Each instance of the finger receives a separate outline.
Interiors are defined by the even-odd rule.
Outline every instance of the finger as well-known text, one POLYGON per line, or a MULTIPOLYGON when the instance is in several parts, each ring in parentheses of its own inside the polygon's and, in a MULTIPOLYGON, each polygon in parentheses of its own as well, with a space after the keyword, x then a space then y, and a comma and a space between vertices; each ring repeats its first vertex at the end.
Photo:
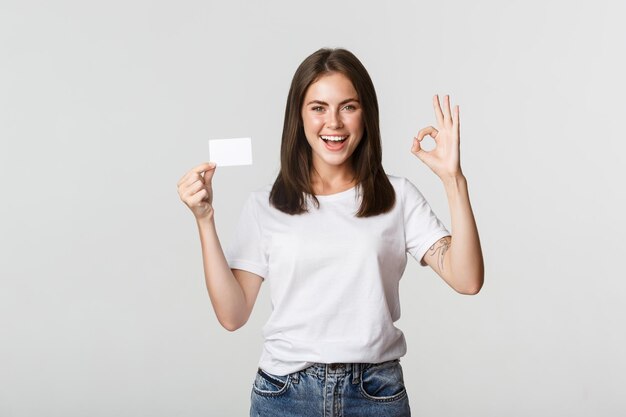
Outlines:
POLYGON ((178 193, 180 200, 184 202, 186 204, 188 204, 188 200, 189 196, 187 190, 187 189, 180 187, 178 189, 178 193))
POLYGON ((183 187, 179 188, 179 195, 181 199, 185 202, 196 192, 198 191, 197 189, 193 189, 188 187, 183 187))
POLYGON ((411 148, 411 152, 416 155, 422 151, 420 141, 417 137, 418 136, 414 137, 413 143, 411 148))
POLYGON ((188 201, 190 206, 196 205, 203 201, 207 199, 208 195, 208 191, 204 188, 199 191, 193 195, 189 197, 188 201))
POLYGON ((460 110, 458 105, 457 104, 454 108, 452 123, 453 123, 453 128, 454 130, 458 130, 460 126, 460 113, 459 115, 460 110))
POLYGON ((444 100, 443 112, 444 116, 444 122, 448 125, 452 123, 451 109, 450 106, 450 99, 449 95, 445 95, 444 100))
POLYGON ((199 174, 205 171, 210 168, 215 166, 215 162, 207 162, 196 166, 189 171, 179 180, 177 184, 178 186, 184 182, 185 182, 188 177, 194 173, 198 173, 199 174))
POLYGON ((217 164, 213 163, 212 164, 204 173, 204 183, 208 185, 211 185, 211 182, 216 169, 216 165, 217 164))
POLYGON ((213 168, 216 166, 215 162, 205 162, 207 163, 203 163, 193 168, 191 171, 200 173, 212 168, 213 168))
POLYGON ((178 193, 182 196, 185 192, 191 185, 196 183, 196 181, 204 185, 204 181, 201 175, 196 172, 189 171, 178 183, 178 193))
POLYGON ((438 134, 438 130, 432 126, 428 126, 428 127, 421 129, 416 137, 416 138, 420 143, 426 135, 431 136, 434 140, 438 134))
POLYGON ((187 178, 179 187, 182 188, 187 188, 193 184, 198 181, 199 182, 203 184, 204 184, 204 180, 200 173, 194 172, 190 172, 187 178))
POLYGON ((413 143, 411 150, 411 153, 415 155, 419 159, 423 162, 426 163, 427 158, 430 152, 425 150, 421 148, 421 146, 420 142, 417 137, 415 137, 413 143))
POLYGON ((196 181, 201 181, 204 185, 206 177, 206 172, 210 171, 215 169, 216 165, 215 163, 210 163, 207 170, 199 172, 192 170, 188 173, 188 177, 187 179, 183 184, 184 186, 188 186, 196 181))
POLYGON ((185 201, 189 202, 190 201, 199 193, 205 191, 203 192, 208 193, 208 191, 206 187, 202 187, 199 189, 186 189, 183 194, 181 198, 185 201))
POLYGON ((200 190, 204 188, 204 183, 200 181, 197 181, 192 184, 184 189, 183 194, 189 196, 191 196, 200 190))
POLYGON ((443 127, 444 122, 444 118, 439 101, 439 97, 436 94, 433 98, 433 105, 438 124, 443 127))
POLYGON ((187 182, 191 175, 195 174, 195 170, 194 172, 193 169, 184 174, 182 178, 178 181, 177 186, 179 186, 184 183, 187 182))

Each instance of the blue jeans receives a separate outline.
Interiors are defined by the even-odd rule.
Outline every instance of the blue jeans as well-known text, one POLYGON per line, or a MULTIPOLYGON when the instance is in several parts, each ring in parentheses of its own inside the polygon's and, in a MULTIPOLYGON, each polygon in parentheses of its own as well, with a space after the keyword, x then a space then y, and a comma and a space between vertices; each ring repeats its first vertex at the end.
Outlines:
POLYGON ((409 402, 404 382, 402 369, 399 358, 377 364, 365 363, 336 363, 330 364, 316 363, 305 369, 283 376, 274 375, 258 368, 252 388, 250 417, 381 417, 411 417, 409 402))

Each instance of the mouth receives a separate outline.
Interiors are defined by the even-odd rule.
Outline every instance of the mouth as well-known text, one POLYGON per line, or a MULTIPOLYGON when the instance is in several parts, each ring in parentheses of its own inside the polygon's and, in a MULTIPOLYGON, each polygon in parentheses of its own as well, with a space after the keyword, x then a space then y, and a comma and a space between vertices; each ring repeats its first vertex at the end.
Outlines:
POLYGON ((327 143, 331 142, 334 143, 341 143, 345 141, 348 137, 348 135, 322 135, 319 137, 327 143))
POLYGON ((342 149, 349 135, 321 135, 319 139, 323 140, 326 148, 331 151, 338 151, 342 149))

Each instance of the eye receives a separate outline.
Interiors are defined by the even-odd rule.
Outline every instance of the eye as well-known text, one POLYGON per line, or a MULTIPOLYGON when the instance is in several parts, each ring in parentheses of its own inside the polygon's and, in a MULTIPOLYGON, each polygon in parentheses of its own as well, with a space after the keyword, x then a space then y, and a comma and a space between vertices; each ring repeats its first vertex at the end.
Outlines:
POLYGON ((324 110, 322 106, 316 106, 311 108, 314 112, 319 112, 324 110))
POLYGON ((344 108, 344 109, 349 110, 351 111, 356 109, 356 107, 352 105, 346 105, 344 108))

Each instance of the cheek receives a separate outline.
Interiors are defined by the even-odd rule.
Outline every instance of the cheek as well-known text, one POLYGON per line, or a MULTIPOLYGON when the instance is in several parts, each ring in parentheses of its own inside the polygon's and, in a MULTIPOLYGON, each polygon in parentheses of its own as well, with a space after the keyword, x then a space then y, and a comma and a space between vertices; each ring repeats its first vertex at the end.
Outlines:
POLYGON ((353 129, 362 129, 363 127, 362 118, 361 114, 351 114, 346 120, 350 125, 353 129))
POLYGON ((303 118, 303 123, 305 131, 308 131, 314 134, 322 127, 323 123, 320 119, 314 117, 310 117, 306 118, 307 117, 303 118))

